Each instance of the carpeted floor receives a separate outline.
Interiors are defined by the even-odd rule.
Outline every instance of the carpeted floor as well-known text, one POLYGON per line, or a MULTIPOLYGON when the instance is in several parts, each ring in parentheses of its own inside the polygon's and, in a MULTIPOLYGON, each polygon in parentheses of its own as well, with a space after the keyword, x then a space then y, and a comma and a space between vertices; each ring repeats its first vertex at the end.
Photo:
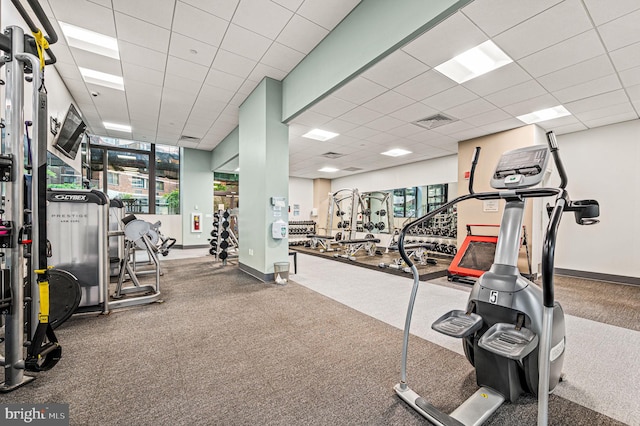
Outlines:
MULTIPOLYGON (((71 424, 102 425, 396 425, 427 424, 424 420, 396 397, 392 389, 398 379, 401 331, 292 282, 284 286, 261 283, 231 267, 221 268, 205 258, 163 262, 165 273, 163 280, 164 303, 115 312, 108 316, 74 317, 57 330, 65 354, 58 366, 16 392, 0 396, 0 402, 51 402, 70 403, 71 424)), ((409 371, 416 390, 444 409, 451 410, 475 390, 474 372, 464 357, 416 337, 412 341, 409 371)), ((619 423, 605 416, 553 395, 550 404, 551 425, 614 425, 619 423)), ((507 404, 487 423, 493 425, 535 425, 536 404, 533 398, 523 398, 516 404, 507 404)))

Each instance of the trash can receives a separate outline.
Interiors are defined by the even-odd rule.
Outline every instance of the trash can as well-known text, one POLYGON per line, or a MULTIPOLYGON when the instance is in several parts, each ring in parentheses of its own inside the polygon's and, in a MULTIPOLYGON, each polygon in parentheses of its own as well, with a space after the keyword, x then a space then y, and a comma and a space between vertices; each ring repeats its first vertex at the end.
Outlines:
POLYGON ((290 263, 288 262, 275 262, 274 265, 274 279, 277 284, 286 284, 288 280, 290 263))

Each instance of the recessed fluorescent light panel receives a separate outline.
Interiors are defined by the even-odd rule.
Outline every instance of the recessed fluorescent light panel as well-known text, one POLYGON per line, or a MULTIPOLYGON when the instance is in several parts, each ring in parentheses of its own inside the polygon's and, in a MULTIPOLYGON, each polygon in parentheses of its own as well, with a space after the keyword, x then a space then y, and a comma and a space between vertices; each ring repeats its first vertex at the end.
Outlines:
POLYGON ((381 153, 383 155, 394 157, 402 156, 403 155, 409 154, 412 152, 407 150, 401 149, 394 149, 381 153))
POLYGON ((123 155, 119 154, 116 156, 120 159, 131 160, 137 160, 137 158, 136 156, 128 155, 123 155))
POLYGON ((115 89, 124 91, 124 86, 123 77, 110 74, 90 69, 79 67, 79 69, 83 78, 86 83, 98 85, 115 89))
POLYGON ((117 39, 103 34, 62 22, 59 22, 61 28, 69 47, 73 47, 116 59, 120 59, 117 39))
POLYGON ((516 117, 518 119, 522 121, 527 124, 531 124, 535 123, 549 120, 566 116, 571 114, 563 105, 559 105, 557 106, 537 111, 527 114, 516 117))
POLYGON ((497 46, 490 40, 460 54, 444 63, 435 67, 437 71, 460 84, 499 68, 514 61, 508 56, 497 46))
POLYGON ((130 125, 118 124, 117 123, 103 122, 103 126, 108 130, 113 130, 117 131, 128 132, 130 133, 132 129, 130 125))
POLYGON ((329 167, 324 167, 318 170, 318 171, 322 172, 326 172, 331 173, 336 172, 340 169, 329 167))
POLYGON ((301 136, 307 138, 321 141, 325 141, 333 138, 339 135, 339 134, 319 129, 314 129, 301 136))

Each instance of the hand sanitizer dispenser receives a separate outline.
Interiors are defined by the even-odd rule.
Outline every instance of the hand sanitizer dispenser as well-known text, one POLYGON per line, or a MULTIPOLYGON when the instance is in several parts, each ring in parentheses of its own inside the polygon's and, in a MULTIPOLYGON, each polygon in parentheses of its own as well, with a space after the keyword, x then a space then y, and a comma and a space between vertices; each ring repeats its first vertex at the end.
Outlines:
POLYGON ((275 239, 279 240, 287 237, 288 233, 288 223, 282 220, 278 220, 272 223, 272 237, 275 239))

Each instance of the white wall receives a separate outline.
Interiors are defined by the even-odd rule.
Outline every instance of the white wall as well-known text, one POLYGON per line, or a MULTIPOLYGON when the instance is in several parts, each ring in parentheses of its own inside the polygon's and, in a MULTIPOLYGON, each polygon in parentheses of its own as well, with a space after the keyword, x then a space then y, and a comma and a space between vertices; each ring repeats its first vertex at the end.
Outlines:
MULTIPOLYGON (((182 232, 182 215, 159 215, 145 214, 143 215, 139 215, 139 219, 152 223, 161 222, 160 232, 166 237, 176 238, 176 245, 183 245, 182 232)), ((202 225, 207 233, 210 229, 210 224, 207 224, 212 220, 208 219, 202 225)))
POLYGON ((289 220, 293 221, 312 220, 311 213, 313 206, 313 197, 314 191, 313 184, 313 180, 293 177, 289 177, 289 194, 288 198, 291 211, 289 213, 289 220), (300 212, 299 216, 294 216, 294 204, 300 205, 300 212))
POLYGON ((332 192, 344 188, 356 188, 361 192, 384 190, 407 187, 453 182, 457 182, 457 177, 458 163, 456 154, 451 156, 443 157, 375 171, 362 173, 346 177, 333 179, 331 183, 332 192))
MULTIPOLYGON (((576 224, 571 213, 566 213, 561 224, 556 251, 556 267, 560 268, 634 277, 640 277, 640 176, 638 169, 640 162, 640 119, 627 122, 557 136, 560 152, 568 177, 568 190, 573 200, 596 199, 600 205, 601 215, 599 224, 591 226, 580 226, 576 224)), ((558 183, 554 177, 550 184, 558 183)))

